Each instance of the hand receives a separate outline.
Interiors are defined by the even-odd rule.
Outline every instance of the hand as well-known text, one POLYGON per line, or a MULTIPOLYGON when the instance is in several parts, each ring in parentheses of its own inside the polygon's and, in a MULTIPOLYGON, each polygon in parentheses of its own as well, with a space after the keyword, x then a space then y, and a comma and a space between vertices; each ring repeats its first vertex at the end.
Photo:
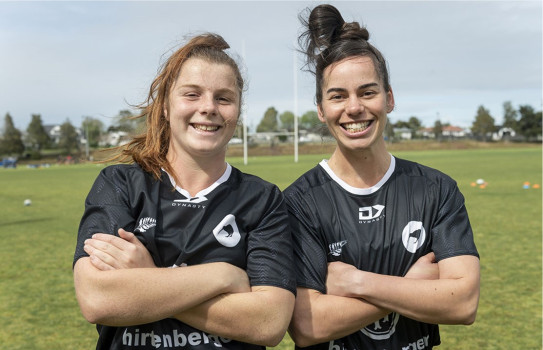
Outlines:
POLYGON ((439 279, 439 270, 438 265, 435 260, 435 253, 431 252, 419 258, 410 268, 407 273, 405 277, 408 278, 417 279, 434 280, 439 279))
POLYGON ((118 229, 119 237, 113 235, 100 233, 94 234, 91 239, 85 240, 84 250, 89 254, 92 264, 101 271, 109 270, 133 268, 156 267, 150 254, 143 244, 137 238, 134 234, 123 229, 118 229))
POLYGON ((349 297, 352 296, 352 288, 355 278, 358 274, 359 270, 352 265, 350 265, 339 261, 328 263, 327 281, 326 279, 327 294, 349 297))

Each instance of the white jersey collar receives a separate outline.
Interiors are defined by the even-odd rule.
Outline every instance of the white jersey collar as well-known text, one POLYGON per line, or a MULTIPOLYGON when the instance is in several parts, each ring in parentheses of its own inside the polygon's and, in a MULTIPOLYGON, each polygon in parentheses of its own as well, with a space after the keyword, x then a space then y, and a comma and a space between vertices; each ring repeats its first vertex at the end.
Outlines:
POLYGON ((174 179, 166 170, 162 169, 168 176, 170 181, 176 190, 177 191, 188 199, 190 199, 202 197, 211 192, 217 187, 228 180, 232 172, 232 168, 230 164, 226 162, 226 169, 222 176, 209 187, 204 189, 198 192, 193 198, 188 191, 180 187, 176 184, 174 179))
POLYGON ((328 160, 324 159, 319 164, 328 174, 330 177, 344 189, 349 192, 353 194, 360 195, 368 195, 373 193, 379 190, 383 185, 391 176, 395 169, 395 157, 391 155, 391 161, 388 169, 384 176, 380 179, 378 183, 373 186, 369 188, 357 188, 352 186, 348 184, 337 176, 332 170, 328 164, 328 160))

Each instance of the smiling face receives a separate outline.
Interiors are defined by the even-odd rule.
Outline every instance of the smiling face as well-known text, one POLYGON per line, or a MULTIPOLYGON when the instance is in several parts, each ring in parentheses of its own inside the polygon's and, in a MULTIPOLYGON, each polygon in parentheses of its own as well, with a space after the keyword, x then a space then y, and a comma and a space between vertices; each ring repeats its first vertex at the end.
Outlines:
POLYGON ((370 57, 352 57, 340 61, 327 67, 324 71, 322 89, 322 101, 318 106, 319 119, 326 123, 331 133, 337 141, 340 149, 347 152, 363 149, 371 150, 377 147, 385 147, 382 136, 387 120, 387 114, 393 110, 394 102, 392 91, 386 92, 370 57))
POLYGON ((164 109, 165 115, 170 124, 171 134, 168 155, 168 159, 187 156, 191 158, 214 157, 217 161, 224 160, 227 144, 233 135, 240 112, 240 92, 236 82, 236 77, 231 67, 225 64, 212 63, 200 58, 189 58, 183 65, 178 76, 169 93, 167 105, 164 109))

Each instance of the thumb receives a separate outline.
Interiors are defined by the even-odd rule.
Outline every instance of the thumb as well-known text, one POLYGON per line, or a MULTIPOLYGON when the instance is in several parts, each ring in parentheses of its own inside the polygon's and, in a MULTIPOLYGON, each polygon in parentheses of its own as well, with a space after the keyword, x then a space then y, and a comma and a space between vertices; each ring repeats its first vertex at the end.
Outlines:
POLYGON ((133 244, 138 245, 142 245, 141 243, 133 233, 125 230, 122 228, 121 227, 118 231, 119 236, 125 240, 133 244))

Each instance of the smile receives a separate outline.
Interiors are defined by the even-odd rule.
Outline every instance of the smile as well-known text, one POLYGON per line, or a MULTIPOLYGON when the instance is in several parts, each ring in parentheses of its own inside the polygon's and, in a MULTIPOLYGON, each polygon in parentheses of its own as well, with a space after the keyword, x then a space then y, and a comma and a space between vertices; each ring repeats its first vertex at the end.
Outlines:
POLYGON ((218 126, 207 125, 195 124, 191 124, 193 128, 204 131, 211 132, 217 131, 220 127, 218 126))
POLYGON ((341 124, 342 127, 349 132, 353 133, 360 132, 365 130, 369 127, 372 122, 373 121, 365 121, 363 122, 357 122, 341 124))

